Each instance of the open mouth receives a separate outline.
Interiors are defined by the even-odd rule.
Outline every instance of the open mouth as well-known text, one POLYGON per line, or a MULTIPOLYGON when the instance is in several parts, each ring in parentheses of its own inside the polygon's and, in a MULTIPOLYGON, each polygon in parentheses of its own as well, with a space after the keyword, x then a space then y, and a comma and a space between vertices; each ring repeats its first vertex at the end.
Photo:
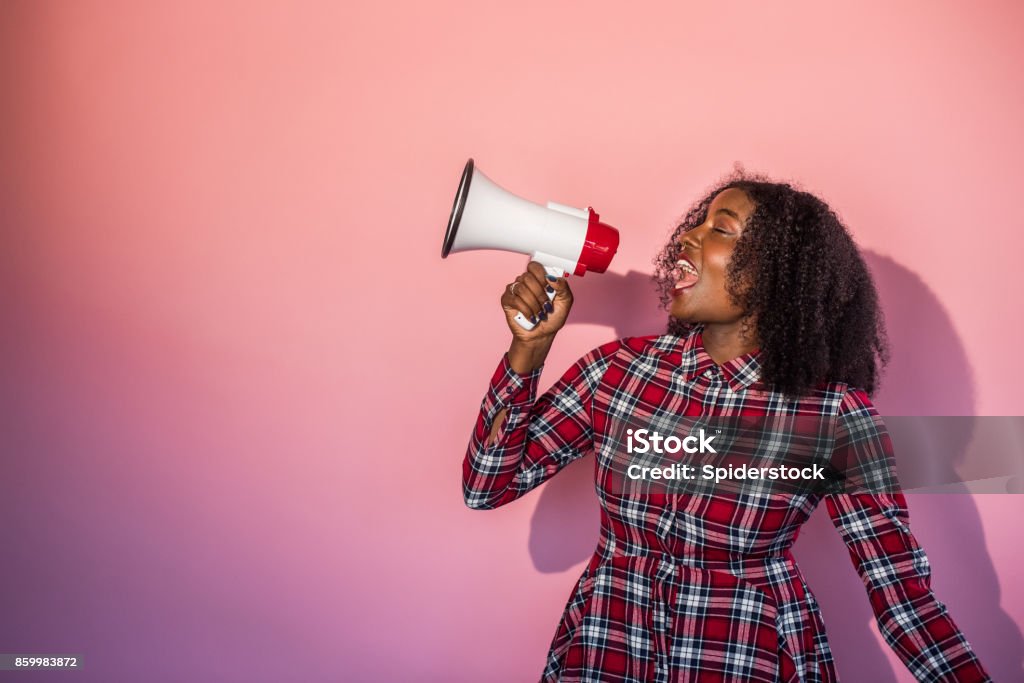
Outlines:
POLYGON ((694 264, 684 257, 681 257, 676 263, 677 280, 673 289, 673 294, 686 289, 695 285, 699 279, 699 273, 694 264))

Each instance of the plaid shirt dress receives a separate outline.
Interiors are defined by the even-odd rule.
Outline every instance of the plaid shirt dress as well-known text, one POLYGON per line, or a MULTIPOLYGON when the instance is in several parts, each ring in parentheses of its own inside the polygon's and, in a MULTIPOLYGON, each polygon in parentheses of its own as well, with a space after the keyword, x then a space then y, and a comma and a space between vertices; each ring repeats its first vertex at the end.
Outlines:
MULTIPOLYGON (((506 353, 491 379, 462 465, 465 504, 474 509, 492 509, 517 499, 587 453, 595 451, 595 483, 602 510, 598 547, 572 590, 548 652, 541 682, 742 681, 828 682, 838 680, 821 613, 790 552, 799 529, 822 499, 863 581, 882 635, 917 679, 924 681, 991 681, 944 605, 931 593, 929 562, 909 529, 908 510, 902 493, 715 494, 627 496, 609 486, 607 447, 611 423, 638 412, 669 409, 687 415, 765 415, 794 407, 760 381, 759 350, 717 365, 703 347, 701 324, 687 334, 626 338, 597 347, 574 364, 549 391, 536 398, 539 369, 523 377, 512 371, 506 353), (487 441, 494 420, 503 408, 508 413, 493 441, 487 441)), ((830 382, 796 403, 801 414, 827 416, 878 415, 864 390, 830 382)), ((887 435, 838 431, 834 448, 892 449, 887 435)))

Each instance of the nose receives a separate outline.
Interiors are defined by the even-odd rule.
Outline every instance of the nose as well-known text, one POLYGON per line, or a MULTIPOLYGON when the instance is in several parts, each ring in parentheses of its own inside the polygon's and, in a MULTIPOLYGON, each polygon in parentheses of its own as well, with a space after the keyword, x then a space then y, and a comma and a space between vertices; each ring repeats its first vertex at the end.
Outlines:
POLYGON ((689 247, 699 247, 701 242, 702 236, 700 233, 700 226, 697 226, 681 233, 678 238, 679 245, 684 248, 689 247))

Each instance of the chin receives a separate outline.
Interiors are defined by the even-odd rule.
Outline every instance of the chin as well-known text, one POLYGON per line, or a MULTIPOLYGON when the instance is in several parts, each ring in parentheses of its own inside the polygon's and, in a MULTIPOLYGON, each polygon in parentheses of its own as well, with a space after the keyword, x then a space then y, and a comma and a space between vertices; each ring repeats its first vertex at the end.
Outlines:
POLYGON ((683 322, 692 324, 695 321, 693 312, 688 310, 688 308, 684 303, 684 302, 677 299, 672 302, 668 309, 669 315, 674 318, 683 322))
POLYGON ((691 325, 697 324, 699 321, 695 319, 693 315, 686 314, 685 312, 680 312, 670 309, 669 312, 670 317, 679 322, 684 324, 691 325))

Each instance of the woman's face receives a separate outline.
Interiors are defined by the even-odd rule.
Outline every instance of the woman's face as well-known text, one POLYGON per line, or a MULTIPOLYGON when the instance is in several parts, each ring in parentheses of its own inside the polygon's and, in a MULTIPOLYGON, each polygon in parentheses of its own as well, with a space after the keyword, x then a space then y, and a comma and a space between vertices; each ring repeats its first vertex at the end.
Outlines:
POLYGON ((729 188, 716 195, 702 224, 678 236, 681 247, 678 257, 676 285, 672 291, 671 315, 686 322, 695 323, 731 323, 739 321, 744 312, 732 302, 726 289, 726 272, 732 253, 754 208, 754 204, 743 191, 737 188, 729 188), (688 261, 695 273, 689 272, 683 261, 688 261))

